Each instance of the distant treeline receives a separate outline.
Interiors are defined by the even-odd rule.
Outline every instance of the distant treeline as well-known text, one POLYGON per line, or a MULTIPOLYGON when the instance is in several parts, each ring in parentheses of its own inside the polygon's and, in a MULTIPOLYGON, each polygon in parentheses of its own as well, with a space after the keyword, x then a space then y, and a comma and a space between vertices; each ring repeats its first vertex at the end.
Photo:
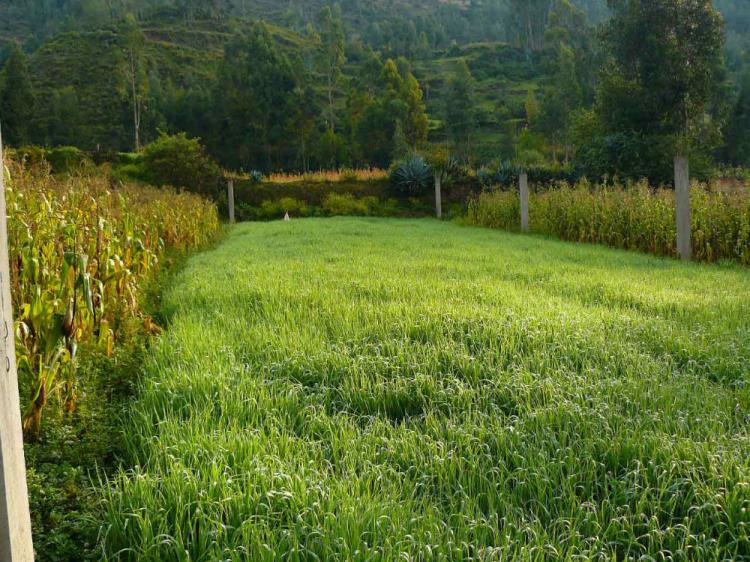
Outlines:
POLYGON ((717 162, 750 166, 750 74, 746 70, 750 5, 736 0, 717 0, 713 4, 724 12, 726 23, 716 16, 710 0, 697 1, 689 13, 678 0, 489 0, 483 3, 343 0, 336 3, 292 0, 284 3, 245 0, 201 2, 186 0, 75 0, 0 2, 0 37, 8 39, 0 81, 0 112, 6 141, 12 145, 75 146, 94 152, 137 151, 162 133, 184 132, 199 139, 224 167, 248 171, 331 169, 343 167, 388 167, 392 161, 436 145, 444 146, 458 159, 474 166, 511 161, 528 166, 569 165, 590 176, 625 175, 668 181, 671 155, 679 136, 688 142, 695 172, 703 175, 717 162), (695 72, 682 73, 673 92, 663 78, 672 78, 686 57, 663 41, 667 28, 678 38, 688 24, 697 30, 695 72), (688 113, 684 128, 676 128, 675 118, 688 113), (637 52, 646 45, 661 58, 637 52))

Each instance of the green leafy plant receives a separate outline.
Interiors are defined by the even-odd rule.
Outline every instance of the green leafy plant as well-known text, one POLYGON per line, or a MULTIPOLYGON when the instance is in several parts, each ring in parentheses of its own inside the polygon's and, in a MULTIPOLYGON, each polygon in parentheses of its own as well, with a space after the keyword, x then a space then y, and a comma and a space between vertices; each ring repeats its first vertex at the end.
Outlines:
POLYGON ((433 173, 429 164, 421 156, 415 155, 395 165, 391 174, 391 184, 398 193, 405 195, 421 195, 429 189, 433 179, 433 173))
POLYGON ((124 185, 113 191, 107 177, 99 173, 53 177, 46 166, 28 167, 20 162, 10 161, 7 199, 13 305, 17 312, 16 327, 19 375, 27 405, 24 411, 24 426, 28 439, 39 437, 43 411, 51 399, 66 413, 77 409, 77 356, 80 343, 91 344, 111 356, 125 319, 139 315, 138 289, 156 268, 167 248, 185 249, 201 245, 219 228, 216 206, 199 196, 162 189, 124 185))

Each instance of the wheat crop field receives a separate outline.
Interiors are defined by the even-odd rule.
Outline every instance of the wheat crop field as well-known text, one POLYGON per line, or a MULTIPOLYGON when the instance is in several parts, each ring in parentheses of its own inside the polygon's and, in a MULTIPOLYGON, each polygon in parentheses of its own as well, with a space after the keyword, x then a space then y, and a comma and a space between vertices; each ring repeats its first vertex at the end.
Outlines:
POLYGON ((236 225, 218 247, 193 256, 163 298, 169 328, 149 352, 138 392, 125 413, 123 436, 128 466, 110 482, 102 502, 102 558, 127 561, 347 561, 738 560, 750 558, 750 439, 750 270, 734 265, 699 265, 604 248, 426 220, 334 218, 236 225))

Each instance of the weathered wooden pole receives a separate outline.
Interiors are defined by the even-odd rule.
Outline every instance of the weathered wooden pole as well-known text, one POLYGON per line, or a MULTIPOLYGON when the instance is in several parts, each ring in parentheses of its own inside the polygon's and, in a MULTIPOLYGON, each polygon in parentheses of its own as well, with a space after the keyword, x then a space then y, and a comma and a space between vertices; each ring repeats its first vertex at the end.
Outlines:
POLYGON ((227 184, 228 196, 228 205, 229 223, 235 223, 235 211, 234 188, 234 184, 232 179, 229 179, 227 184))
POLYGON ((690 192, 689 162, 687 157, 679 155, 674 159, 675 180, 676 216, 677 240, 677 248, 680 258, 684 260, 690 260, 692 256, 691 239, 691 215, 690 192))
POLYGON ((529 197, 528 176, 526 172, 522 172, 519 176, 520 203, 521 217, 521 228, 523 232, 529 232, 529 197))
POLYGON ((27 489, 17 377, 10 284, 9 258, 7 230, 7 215, 4 184, 5 169, 2 150, 2 139, 0 134, 0 313, 0 411, 0 562, 33 562, 32 538, 27 489))
POLYGON ((440 171, 436 171, 434 176, 435 182, 435 194, 436 216, 438 219, 442 219, 442 200, 441 185, 442 179, 440 171))

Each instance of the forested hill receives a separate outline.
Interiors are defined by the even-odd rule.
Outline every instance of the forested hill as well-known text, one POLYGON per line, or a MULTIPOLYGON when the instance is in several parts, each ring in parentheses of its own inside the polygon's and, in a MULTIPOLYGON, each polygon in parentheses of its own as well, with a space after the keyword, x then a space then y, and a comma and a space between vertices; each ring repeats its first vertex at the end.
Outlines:
MULTIPOLYGON (((338 5, 350 31, 375 48, 391 48, 403 54, 428 45, 432 48, 447 48, 454 42, 459 44, 482 41, 528 42, 529 46, 539 46, 543 43, 545 26, 555 0, 341 0, 335 3, 324 0, 45 0, 0 0, 0 40, 18 40, 32 45, 62 31, 95 29, 120 19, 127 13, 135 14, 142 20, 181 19, 186 22, 207 19, 219 22, 234 18, 244 19, 261 18, 300 31, 314 21, 323 5, 338 5)), ((745 0, 715 0, 714 5, 726 16, 731 45, 746 49, 750 27, 750 4, 745 0)), ((585 12, 590 22, 605 20, 609 13, 606 0, 565 0, 585 12)))
MULTIPOLYGON (((202 138, 211 152, 227 166, 264 169, 351 165, 387 165, 395 154, 424 137, 433 143, 450 141, 455 153, 475 162, 512 158, 525 151, 550 161, 567 161, 572 149, 564 114, 592 105, 599 56, 595 26, 610 17, 606 0, 185 0, 0 0, 0 63, 4 63, 18 44, 26 60, 4 65, 0 86, 12 76, 23 94, 6 101, 5 114, 26 115, 19 129, 8 128, 12 143, 71 144, 90 150, 123 151, 155 139, 159 131, 184 132, 202 138), (261 55, 272 62, 262 77, 251 60, 261 55), (256 100, 278 93, 265 105, 256 100), (254 23, 263 19, 263 31, 254 23)), ((714 0, 726 18, 726 62, 732 79, 726 105, 734 104, 740 89, 740 78, 750 59, 750 3, 746 0, 714 0)))

